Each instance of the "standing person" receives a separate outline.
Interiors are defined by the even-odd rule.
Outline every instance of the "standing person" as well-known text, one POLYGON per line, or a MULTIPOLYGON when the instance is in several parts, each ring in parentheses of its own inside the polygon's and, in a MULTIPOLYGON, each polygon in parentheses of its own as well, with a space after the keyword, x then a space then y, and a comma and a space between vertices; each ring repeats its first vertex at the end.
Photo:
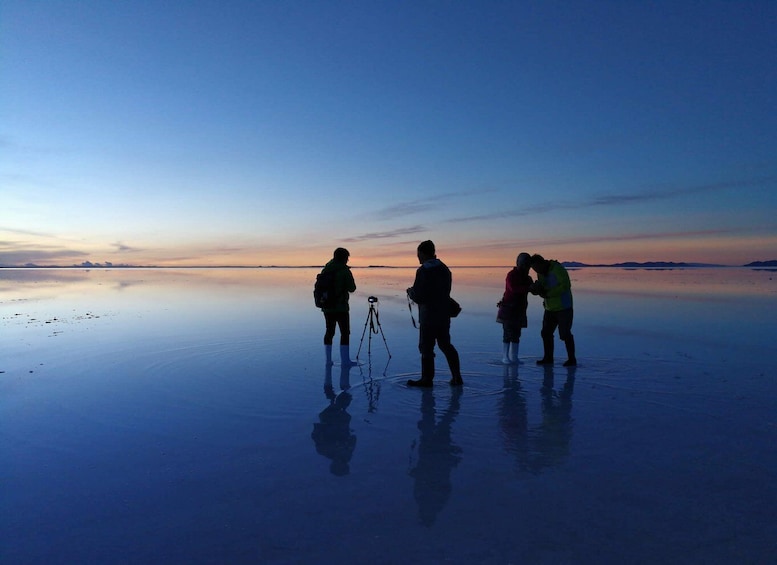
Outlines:
POLYGON ((518 364, 518 352, 522 328, 527 327, 527 317, 528 295, 533 281, 529 274, 530 262, 530 254, 521 252, 516 258, 516 266, 506 275, 505 288, 502 299, 498 304, 499 310, 497 321, 503 325, 503 364, 518 364))
POLYGON ((417 269, 413 286, 407 289, 408 297, 419 305, 419 350, 421 354, 421 378, 417 380, 408 380, 408 386, 432 387, 435 372, 434 353, 435 342, 446 358, 452 375, 450 384, 456 386, 463 384, 460 369, 459 354, 450 341, 450 295, 452 284, 452 276, 448 267, 436 257, 434 243, 428 240, 418 244, 417 255, 421 267, 417 269))
POLYGON ((530 260, 531 268, 538 274, 538 281, 532 285, 531 293, 540 295, 543 299, 544 313, 541 334, 544 352, 544 357, 536 362, 541 365, 553 364, 554 348, 554 332, 558 326, 559 332, 559 337, 566 345, 568 358, 563 366, 576 366, 575 343, 571 331, 573 320, 573 301, 569 276, 566 270, 558 261, 544 259, 540 254, 534 254, 530 260))
POLYGON ((332 364, 332 345, 336 327, 339 327, 340 335, 340 356, 342 365, 352 366, 356 363, 350 359, 349 346, 350 326, 349 303, 349 294, 356 290, 355 282, 350 269, 347 265, 350 255, 347 249, 337 247, 333 254, 333 259, 328 262, 322 270, 322 274, 331 273, 332 277, 333 296, 327 305, 322 308, 326 325, 324 340, 327 364, 332 364))

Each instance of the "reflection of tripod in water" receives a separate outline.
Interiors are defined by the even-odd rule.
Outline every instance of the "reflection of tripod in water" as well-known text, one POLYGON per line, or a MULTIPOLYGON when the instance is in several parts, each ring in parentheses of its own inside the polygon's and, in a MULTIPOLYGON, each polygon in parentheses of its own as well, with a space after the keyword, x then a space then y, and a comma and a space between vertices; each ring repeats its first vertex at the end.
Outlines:
POLYGON ((365 334, 369 325, 370 333, 368 339, 368 357, 371 353, 371 342, 372 334, 380 332, 384 342, 389 358, 391 357, 386 340, 379 318, 379 314, 376 306, 378 302, 378 298, 374 296, 369 296, 368 299, 369 305, 369 309, 366 321, 365 322, 364 327, 356 357, 357 361, 359 358, 359 354, 361 350, 365 334))

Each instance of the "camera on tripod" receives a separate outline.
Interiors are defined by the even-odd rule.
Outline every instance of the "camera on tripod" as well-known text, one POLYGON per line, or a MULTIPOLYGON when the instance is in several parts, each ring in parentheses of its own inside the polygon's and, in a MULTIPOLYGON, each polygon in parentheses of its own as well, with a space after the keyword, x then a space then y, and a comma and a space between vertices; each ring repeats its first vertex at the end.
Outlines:
POLYGON ((368 356, 371 352, 371 344, 372 334, 376 334, 380 333, 383 339, 389 358, 391 357, 386 340, 386 339, 381 326, 377 307, 378 303, 378 298, 375 296, 368 296, 367 300, 369 304, 369 308, 368 312, 356 357, 357 361, 359 358, 359 353, 360 353, 365 335, 369 328, 368 351, 368 356))

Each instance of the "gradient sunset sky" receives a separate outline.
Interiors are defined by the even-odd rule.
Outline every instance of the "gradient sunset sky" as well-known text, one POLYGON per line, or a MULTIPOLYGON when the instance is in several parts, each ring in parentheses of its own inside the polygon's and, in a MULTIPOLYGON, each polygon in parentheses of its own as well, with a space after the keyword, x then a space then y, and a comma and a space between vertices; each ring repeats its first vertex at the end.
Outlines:
POLYGON ((556 259, 592 263, 668 260, 734 265, 777 258, 777 8, 776 1, 516 1, 512 2, 238 1, 69 1, 3 0, 0 4, 0 265, 70 265, 85 262, 143 265, 318 265, 329 259, 335 246, 348 247, 352 265, 416 265, 416 243, 431 238, 448 265, 511 265, 520 250, 556 259))

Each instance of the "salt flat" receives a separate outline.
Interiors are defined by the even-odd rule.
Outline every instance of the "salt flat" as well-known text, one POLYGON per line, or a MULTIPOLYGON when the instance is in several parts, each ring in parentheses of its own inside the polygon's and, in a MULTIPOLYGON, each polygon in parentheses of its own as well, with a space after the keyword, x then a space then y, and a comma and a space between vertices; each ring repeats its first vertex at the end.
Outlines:
POLYGON ((501 366, 501 328, 494 320, 507 269, 454 269, 454 294, 465 310, 452 324, 452 338, 461 355, 465 387, 451 389, 443 356, 439 356, 437 386, 424 392, 404 386, 421 368, 404 290, 412 281, 413 269, 353 269, 358 288, 351 300, 351 356, 360 348, 360 366, 345 370, 324 364, 322 317, 311 301, 315 269, 0 270, 0 322, 3 338, 0 380, 0 446, 3 456, 0 560, 7 563, 763 563, 777 562, 776 409, 774 338, 777 333, 777 273, 744 269, 626 270, 591 267, 572 271, 578 368, 539 367, 541 302, 532 296, 518 366, 501 366), (377 296, 381 335, 366 327, 369 295, 377 296))

